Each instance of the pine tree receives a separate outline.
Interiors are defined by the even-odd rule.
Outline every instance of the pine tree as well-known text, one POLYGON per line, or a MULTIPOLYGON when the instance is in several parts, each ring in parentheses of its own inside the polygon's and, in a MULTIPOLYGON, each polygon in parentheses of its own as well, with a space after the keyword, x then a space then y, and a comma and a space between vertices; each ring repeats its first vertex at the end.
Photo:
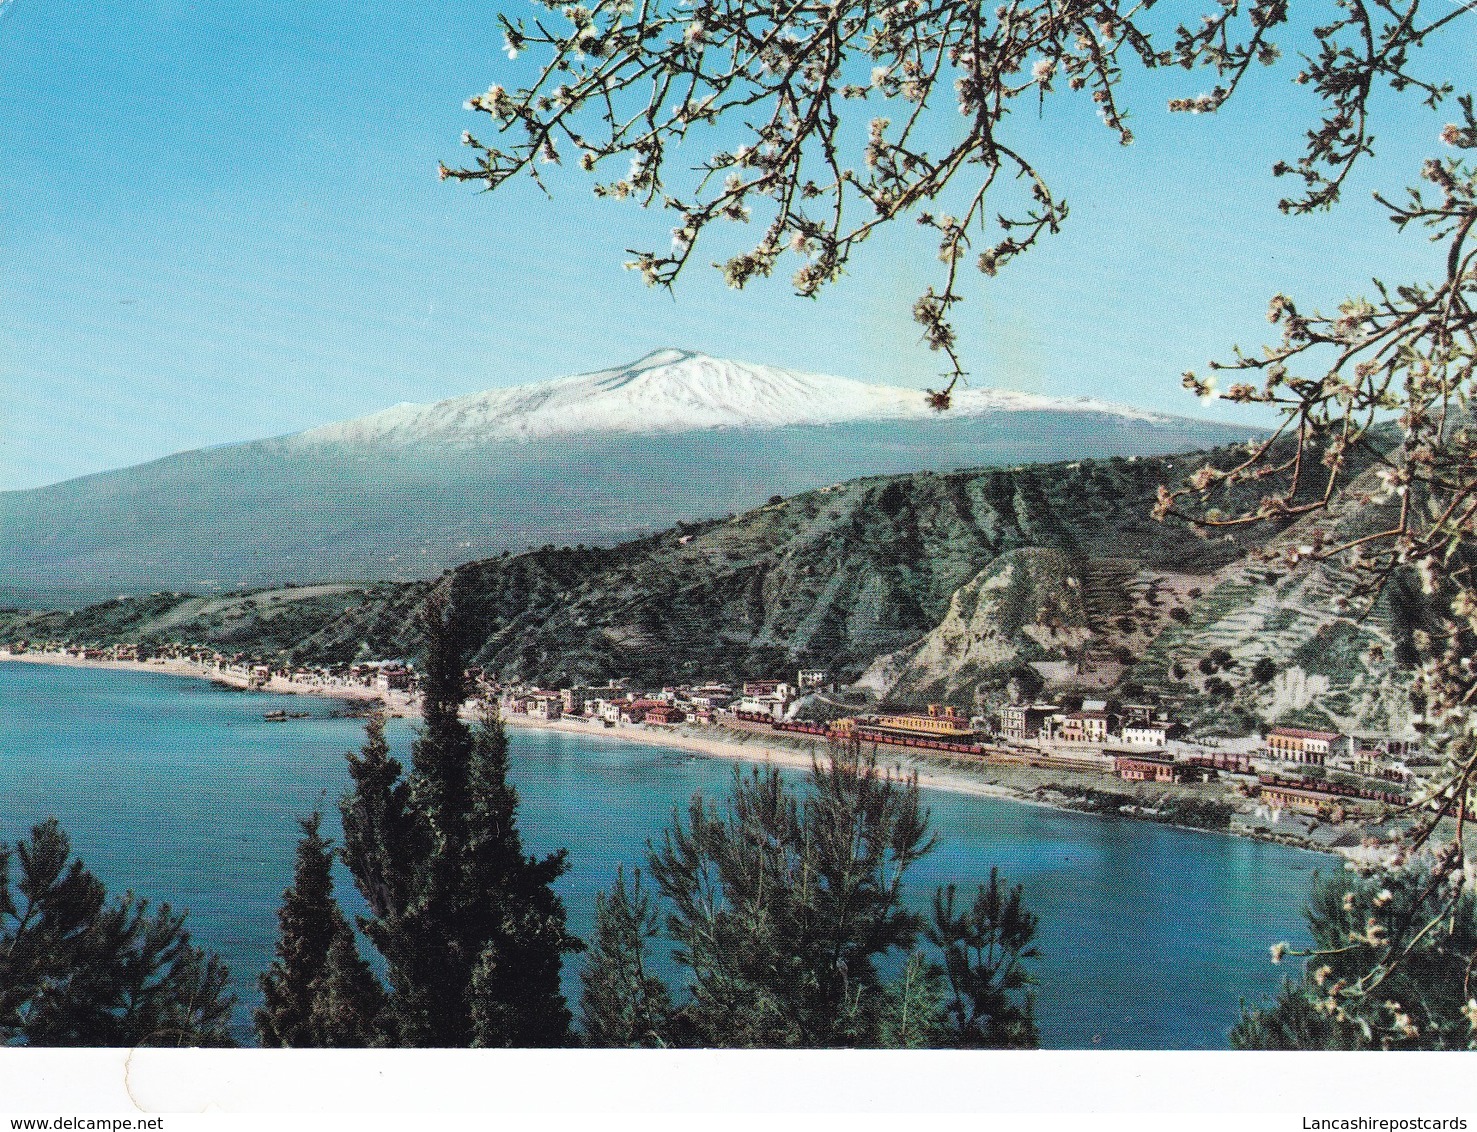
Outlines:
POLYGON ((10 850, 0 849, 0 1037, 7 1043, 46 1046, 233 1046, 228 1026, 235 1000, 227 991, 228 972, 219 958, 193 946, 182 915, 174 913, 166 903, 150 914, 148 902, 130 894, 109 902, 104 885, 71 855, 70 841, 53 818, 34 827, 29 840, 15 845, 21 875, 12 885, 10 850))
POLYGON ((284 894, 279 916, 280 934, 273 965, 260 979, 264 1002, 254 1015, 258 1039, 263 1046, 298 1047, 352 1047, 368 1045, 381 995, 367 965, 357 952, 351 927, 335 901, 331 872, 334 849, 320 833, 321 814, 316 812, 301 822, 303 835, 298 844, 293 885, 284 894))
POLYGON ((931 1048, 948 1043, 945 1032, 941 968, 922 951, 909 952, 901 972, 887 987, 879 1025, 878 1046, 891 1049, 908 1049, 931 1048))
POLYGON ((1039 1045, 1025 961, 1035 957, 1036 917, 1025 909, 1021 885, 1007 891, 995 869, 970 908, 958 912, 954 887, 938 890, 929 924, 904 901, 908 870, 936 847, 915 778, 884 773, 856 741, 833 746, 828 760, 813 762, 808 793, 797 798, 775 769, 737 771, 726 804, 714 807, 698 795, 647 854, 651 871, 668 906, 666 934, 676 945, 674 960, 689 973, 684 998, 674 1006, 669 989, 647 966, 646 944, 657 937, 658 915, 638 883, 628 892, 620 872, 611 893, 598 899, 596 934, 580 1007, 589 1044, 783 1048, 852 1047, 925 1048, 946 1045, 1019 1049, 1039 1045), (939 949, 942 964, 915 947, 921 934, 939 949), (883 975, 901 958, 901 971, 883 975))
POLYGON ((1231 1045, 1235 1049, 1288 1051, 1307 1050, 1369 1050, 1373 1047, 1355 1026, 1343 1025, 1328 1012, 1323 1011, 1298 982, 1285 982, 1274 1004, 1266 1008, 1250 1008, 1243 1000, 1240 1017, 1231 1032, 1231 1045))
POLYGON ((968 1048, 1033 1048, 1039 1045, 1039 1034, 1034 1019, 1034 1003, 1028 989, 1034 982, 1022 962, 1039 954, 1033 943, 1038 925, 1037 917, 1025 909, 1021 885, 1006 891, 996 868, 992 868, 988 884, 979 886, 973 906, 956 912, 956 887, 952 884, 935 893, 932 918, 926 930, 927 939, 942 951, 944 962, 938 971, 947 978, 951 996, 945 1005, 946 1029, 949 1043, 968 1048))
POLYGON ((571 1041, 571 1016, 559 986, 562 956, 583 946, 566 931, 565 909, 551 886, 568 868, 563 850, 542 858, 525 855, 516 822, 517 794, 507 780, 507 745, 501 719, 489 708, 473 728, 458 717, 465 698, 466 638, 450 601, 438 596, 427 603, 423 617, 422 730, 413 747, 409 776, 385 746, 382 725, 372 721, 364 751, 349 761, 353 787, 343 801, 344 859, 371 911, 363 930, 386 960, 389 990, 381 1027, 386 1043, 409 1046, 558 1046, 571 1041))
POLYGON ((626 888, 623 869, 618 869, 615 882, 609 894, 597 894, 594 938, 581 977, 583 985, 580 1007, 585 1042, 592 1046, 610 1048, 662 1046, 668 1044, 666 1033, 671 1003, 665 984, 650 971, 646 944, 659 935, 658 916, 642 886, 640 869, 635 871, 631 889, 626 888))
POLYGON ((671 905, 667 932, 678 945, 676 959, 691 972, 688 998, 673 1015, 672 1040, 682 1045, 780 1047, 878 1046, 889 1011, 889 993, 876 964, 883 955, 911 950, 922 920, 903 903, 903 882, 910 867, 934 847, 916 781, 885 774, 855 743, 834 750, 830 759, 813 767, 810 792, 803 804, 786 787, 776 769, 737 772, 729 800, 722 812, 695 797, 685 824, 678 818, 650 859, 653 876, 671 905))

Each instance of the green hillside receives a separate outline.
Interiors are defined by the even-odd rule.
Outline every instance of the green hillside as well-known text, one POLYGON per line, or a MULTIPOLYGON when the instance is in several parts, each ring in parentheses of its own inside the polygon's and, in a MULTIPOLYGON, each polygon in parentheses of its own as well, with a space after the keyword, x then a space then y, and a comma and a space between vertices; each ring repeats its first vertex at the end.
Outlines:
POLYGON ((291 588, 207 597, 164 594, 118 599, 79 610, 5 617, 0 634, 84 641, 185 641, 306 661, 341 661, 414 651, 413 611, 432 585, 458 584, 482 645, 477 659, 507 676, 549 680, 556 678, 731 676, 773 665, 816 664, 857 675, 879 654, 908 644, 937 625, 954 593, 992 559, 1015 548, 1051 546, 1073 559, 1111 555, 1131 544, 1147 562, 1208 574, 1242 555, 1245 540, 1206 542, 1148 517, 1156 488, 1189 462, 1190 457, 1113 460, 867 478, 810 492, 729 519, 684 525, 611 548, 546 548, 465 565, 432 582, 291 588))
MULTIPOLYGON (((1306 709, 1306 679, 1285 675, 1311 646, 1304 677, 1345 661, 1318 636, 1341 633, 1329 584, 1298 581, 1296 594, 1269 587, 1247 552, 1279 534, 1263 525, 1208 538, 1149 517, 1157 486, 1183 477, 1207 459, 1223 466, 1239 456, 1234 448, 1209 453, 864 478, 801 494, 728 519, 685 524, 611 548, 549 547, 468 564, 431 581, 275 589, 206 598, 169 594, 115 600, 76 611, 0 614, 0 638, 193 643, 297 662, 336 662, 411 655, 416 651, 415 612, 432 588, 454 587, 479 646, 475 660, 503 678, 546 683, 728 679, 815 665, 862 682, 883 698, 907 702, 934 696, 986 705, 1004 696, 1010 676, 1030 666, 1050 691, 1165 693, 1181 699, 1190 713, 1233 723, 1263 709, 1295 713, 1306 709), (1227 695, 1214 677, 1250 670, 1259 655, 1273 655, 1280 696, 1227 695), (1230 670, 1200 671, 1203 658, 1235 653, 1230 670), (1287 623, 1288 632, 1273 638, 1266 627, 1287 623)), ((1357 714, 1348 674, 1332 681, 1319 697, 1357 714)))

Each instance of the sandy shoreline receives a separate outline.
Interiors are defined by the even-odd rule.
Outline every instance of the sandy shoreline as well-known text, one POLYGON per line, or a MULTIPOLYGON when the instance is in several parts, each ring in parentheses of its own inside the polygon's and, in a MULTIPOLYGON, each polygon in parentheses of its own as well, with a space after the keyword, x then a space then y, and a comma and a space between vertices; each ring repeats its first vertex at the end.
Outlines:
MULTIPOLYGON (((0 650, 0 661, 169 675, 199 679, 241 690, 249 690, 246 679, 213 667, 186 660, 174 659, 155 661, 91 660, 55 653, 32 653, 14 654, 0 650)), ((307 695, 356 703, 381 702, 388 717, 407 718, 414 714, 409 695, 397 692, 382 693, 373 689, 348 685, 323 686, 275 678, 260 691, 279 694, 307 695)))
MULTIPOLYGON (((722 735, 695 735, 689 727, 674 728, 624 724, 607 729, 598 721, 583 722, 563 721, 546 722, 512 714, 502 717, 510 727, 546 730, 585 737, 673 748, 707 757, 776 765, 802 770, 811 768, 811 755, 805 750, 756 731, 753 735, 724 728, 722 735)), ((230 687, 244 689, 247 681, 211 667, 184 660, 147 661, 90 660, 54 653, 27 653, 14 655, 0 651, 0 660, 61 666, 172 675, 206 680, 230 687)), ((276 678, 262 691, 279 694, 309 695, 361 704, 380 701, 391 718, 414 718, 416 714, 410 697, 402 692, 383 693, 363 687, 309 685, 276 678)), ((999 798, 1035 805, 1049 805, 997 785, 973 780, 968 775, 919 770, 919 785, 934 789, 999 798)), ((818 753, 826 744, 817 740, 813 744, 818 753)))
MULTIPOLYGON (((673 748, 708 757, 780 766, 808 771, 812 764, 811 754, 796 743, 778 742, 763 733, 755 732, 751 741, 745 733, 717 725, 718 735, 694 734, 689 728, 649 727, 642 725, 620 725, 607 729, 598 721, 590 723, 567 721, 545 722, 514 715, 504 717, 504 722, 514 727, 549 730, 591 738, 599 738, 673 748)), ((1020 794, 1006 787, 973 779, 965 772, 951 774, 932 769, 917 769, 919 785, 926 788, 1009 800, 1024 804, 1061 808, 1020 794)), ((823 753, 826 744, 818 738, 812 742, 816 753, 823 753)))
MULTIPOLYGON (((826 744, 817 739, 783 741, 758 730, 751 733, 718 725, 707 725, 721 734, 698 734, 690 724, 675 727, 620 724, 607 729, 600 721, 542 721, 511 714, 503 717, 505 723, 517 729, 538 729, 590 738, 671 748, 705 757, 781 766, 806 772, 811 766, 811 749, 820 754, 826 744)), ((988 782, 964 769, 956 771, 920 765, 899 755, 883 763, 917 775, 919 785, 927 789, 990 798, 1073 813, 1086 813, 1080 808, 1035 796, 1031 787, 988 782)), ((186 660, 146 661, 90 660, 53 653, 13 655, 0 650, 0 662, 6 661, 172 675, 207 680, 231 688, 246 689, 246 679, 186 660)), ((362 705, 377 701, 390 718, 416 718, 418 713, 411 697, 405 692, 383 693, 364 687, 311 685, 275 678, 262 691, 279 694, 308 695, 362 705)), ((1338 849, 1292 837, 1261 835, 1252 830, 1234 829, 1209 830, 1183 826, 1196 832, 1286 844, 1311 851, 1341 853, 1338 849)), ((1104 779, 1105 785, 1117 784, 1117 779, 1104 779)))

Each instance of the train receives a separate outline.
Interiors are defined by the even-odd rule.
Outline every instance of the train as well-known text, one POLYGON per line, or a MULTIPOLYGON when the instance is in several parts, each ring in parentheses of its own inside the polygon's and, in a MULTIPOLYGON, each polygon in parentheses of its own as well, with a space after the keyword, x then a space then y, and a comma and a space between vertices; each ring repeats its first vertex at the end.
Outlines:
MULTIPOLYGON (((946 738, 906 732, 861 721, 850 721, 848 726, 839 728, 823 723, 794 720, 777 720, 755 713, 739 713, 739 718, 766 724, 776 731, 805 734, 826 738, 854 737, 865 743, 884 744, 917 750, 934 751, 949 755, 971 757, 995 762, 1052 769, 1072 769, 1100 773, 1108 768, 1101 758, 1039 753, 999 746, 978 738, 946 738)), ((1247 775, 1254 774, 1250 755, 1216 752, 1181 760, 1186 764, 1214 771, 1247 775)))
MULTIPOLYGON (((795 720, 775 720, 755 715, 753 722, 767 722, 776 731, 804 734, 827 738, 853 736, 864 742, 878 743, 980 757, 1001 753, 998 749, 976 740, 951 739, 911 734, 864 723, 855 723, 845 732, 825 723, 795 720)), ((749 718, 752 713, 737 713, 740 719, 749 718)))
POLYGON ((1182 761, 1189 765, 1226 772, 1248 775, 1253 773, 1250 754, 1214 752, 1206 755, 1191 756, 1182 761))
POLYGON ((1351 786, 1319 779, 1303 778, 1289 778, 1274 774, 1258 774, 1259 785, 1275 787, 1279 786, 1314 792, 1332 797, 1347 798, 1353 800, 1371 801, 1387 805, 1406 805, 1409 800, 1406 795, 1351 786))

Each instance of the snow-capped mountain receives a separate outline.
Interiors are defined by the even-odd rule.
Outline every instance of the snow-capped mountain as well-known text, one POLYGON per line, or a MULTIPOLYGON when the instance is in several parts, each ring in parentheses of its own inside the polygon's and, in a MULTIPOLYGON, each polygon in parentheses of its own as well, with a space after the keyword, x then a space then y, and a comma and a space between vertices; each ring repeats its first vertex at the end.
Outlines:
POLYGON ((663 350, 625 367, 385 411, 285 437, 186 452, 144 464, 27 491, 0 493, 0 604, 63 603, 158 589, 206 592, 278 583, 423 577, 467 561, 541 545, 609 545, 680 522, 744 511, 767 500, 864 476, 1186 451, 1250 438, 1255 430, 1150 413, 1098 401, 1056 399, 988 389, 958 391, 950 411, 935 413, 922 392, 663 350))
MULTIPOLYGON (((468 442, 517 439, 526 440, 604 432, 651 434, 718 428, 764 428, 831 425, 851 422, 931 419, 939 416, 922 391, 715 358, 685 350, 663 349, 624 367, 466 395, 427 405, 405 403, 365 417, 309 430, 295 438, 309 444, 468 442)), ((948 414, 956 418, 1000 412, 1070 411, 1101 413, 1142 422, 1167 423, 1173 418, 1089 398, 1049 398, 1003 389, 959 389, 948 414)))

